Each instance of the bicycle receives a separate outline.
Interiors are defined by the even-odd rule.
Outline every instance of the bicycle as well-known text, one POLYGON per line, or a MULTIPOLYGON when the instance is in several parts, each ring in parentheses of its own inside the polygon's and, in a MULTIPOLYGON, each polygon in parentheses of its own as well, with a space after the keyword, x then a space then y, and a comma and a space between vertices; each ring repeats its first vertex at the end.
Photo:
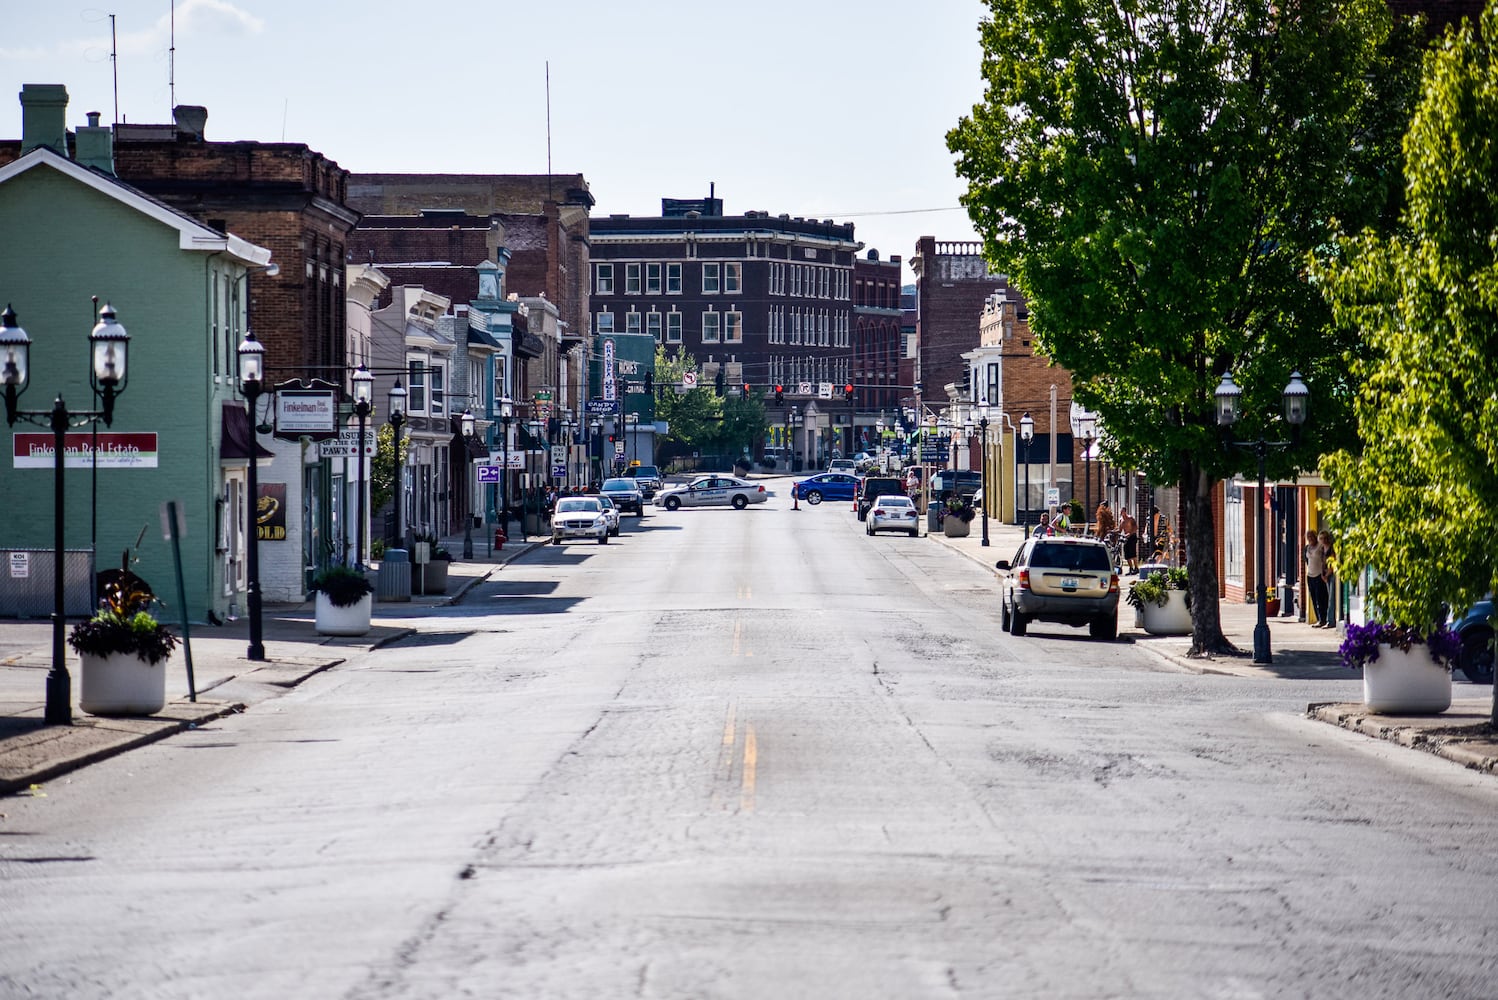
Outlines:
POLYGON ((1123 551, 1123 541, 1121 532, 1114 530, 1106 534, 1102 539, 1109 554, 1111 564, 1116 575, 1122 575, 1124 566, 1123 551))

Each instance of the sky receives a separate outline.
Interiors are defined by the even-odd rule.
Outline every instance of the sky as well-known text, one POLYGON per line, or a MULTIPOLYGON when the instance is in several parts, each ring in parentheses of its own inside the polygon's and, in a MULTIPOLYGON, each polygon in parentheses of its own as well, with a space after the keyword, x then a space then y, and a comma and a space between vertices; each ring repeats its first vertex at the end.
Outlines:
POLYGON ((0 136, 21 136, 19 92, 24 83, 64 84, 69 92, 68 127, 83 125, 90 110, 115 119, 117 74, 119 119, 137 123, 169 123, 173 102, 206 106, 208 139, 304 142, 353 172, 544 173, 548 170, 548 73, 551 167, 557 174, 584 174, 596 201, 594 214, 659 215, 661 198, 705 198, 712 184, 730 216, 753 210, 851 223, 865 248, 909 261, 922 234, 946 241, 978 238, 958 200, 964 188, 943 137, 982 96, 978 26, 986 8, 982 0, 760 0, 752 5, 693 0, 574 0, 570 3, 444 0, 415 4, 393 0, 120 0, 107 8, 82 6, 68 0, 0 0, 0 94, 0 136))

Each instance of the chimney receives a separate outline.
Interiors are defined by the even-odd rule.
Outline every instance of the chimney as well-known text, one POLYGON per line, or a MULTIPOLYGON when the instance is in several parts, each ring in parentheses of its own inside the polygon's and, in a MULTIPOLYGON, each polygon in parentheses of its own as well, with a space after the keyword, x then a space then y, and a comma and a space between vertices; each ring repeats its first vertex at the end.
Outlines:
POLYGON ((208 112, 205 106, 180 105, 173 108, 173 115, 179 136, 183 136, 202 141, 205 137, 206 120, 208 116, 208 112))
POLYGON ((92 168, 114 176, 113 147, 113 131, 111 127, 100 125, 101 112, 88 112, 86 116, 88 120, 87 126, 77 128, 75 134, 75 159, 80 165, 92 168))
POLYGON ((67 151, 65 116, 68 96, 64 85, 25 84, 19 96, 22 107, 22 155, 41 147, 48 147, 66 157, 67 151))

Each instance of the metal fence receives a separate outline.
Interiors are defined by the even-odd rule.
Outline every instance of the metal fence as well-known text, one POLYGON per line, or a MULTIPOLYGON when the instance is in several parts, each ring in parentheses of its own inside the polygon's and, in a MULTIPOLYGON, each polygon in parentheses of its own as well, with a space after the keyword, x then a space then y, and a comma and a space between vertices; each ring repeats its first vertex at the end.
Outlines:
MULTIPOLYGON (((46 618, 54 611, 54 549, 0 548, 0 618, 46 618)), ((95 606, 94 589, 94 551, 90 549, 65 549, 63 553, 64 573, 64 615, 84 617, 92 614, 95 606)))

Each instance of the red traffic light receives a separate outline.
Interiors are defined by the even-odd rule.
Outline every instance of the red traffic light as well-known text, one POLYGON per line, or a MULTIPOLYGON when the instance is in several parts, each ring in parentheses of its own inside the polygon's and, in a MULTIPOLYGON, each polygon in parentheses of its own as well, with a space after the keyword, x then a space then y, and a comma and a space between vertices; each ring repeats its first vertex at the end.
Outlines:
POLYGON ((844 391, 845 399, 851 401, 854 396, 854 385, 850 383, 845 385, 844 391))

